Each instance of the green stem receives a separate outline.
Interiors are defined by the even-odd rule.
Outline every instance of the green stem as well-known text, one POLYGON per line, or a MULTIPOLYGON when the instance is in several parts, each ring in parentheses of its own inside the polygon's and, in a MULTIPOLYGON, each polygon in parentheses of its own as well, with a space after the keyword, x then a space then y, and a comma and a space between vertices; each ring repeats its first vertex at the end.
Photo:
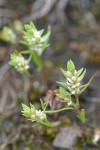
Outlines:
POLYGON ((85 125, 86 120, 85 115, 85 110, 80 108, 80 104, 79 99, 80 98, 76 97, 76 101, 77 111, 78 117, 83 125, 84 123, 85 125))
POLYGON ((76 104, 79 110, 80 106, 79 99, 80 98, 76 97, 76 104))
POLYGON ((42 61, 40 57, 37 52, 34 51, 32 55, 33 59, 33 61, 35 64, 39 69, 42 68, 42 61))
POLYGON ((57 110, 45 111, 43 112, 49 114, 60 112, 66 110, 70 110, 75 108, 72 107, 66 107, 68 108, 64 108, 57 110))
POLYGON ((28 70, 25 70, 26 75, 27 75, 30 79, 31 75, 28 70))

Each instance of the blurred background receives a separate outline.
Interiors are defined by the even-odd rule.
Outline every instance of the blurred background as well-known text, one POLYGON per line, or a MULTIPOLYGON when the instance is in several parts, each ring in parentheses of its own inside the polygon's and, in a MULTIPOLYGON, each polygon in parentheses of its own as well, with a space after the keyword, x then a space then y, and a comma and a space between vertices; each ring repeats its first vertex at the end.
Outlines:
MULTIPOLYGON (((99 134, 100 134, 100 69, 100 0, 15 0, 0 0, 0 150, 60 150, 64 147, 58 148, 57 149, 53 142, 61 127, 76 125, 78 121, 74 115, 70 113, 66 112, 49 116, 51 121, 58 122, 59 126, 52 129, 40 126, 34 129, 31 123, 24 118, 21 114, 21 102, 28 104, 31 102, 35 104, 39 109, 40 105, 39 99, 41 98, 46 99, 48 96, 48 90, 55 90, 60 86, 56 84, 56 81, 63 81, 64 78, 60 71, 60 67, 66 70, 66 64, 69 59, 72 59, 75 63, 77 69, 83 67, 87 68, 87 72, 85 77, 83 83, 87 82, 94 73, 95 75, 94 79, 85 92, 82 94, 80 98, 83 106, 86 110, 87 118, 87 126, 92 130, 98 130, 99 134), (36 66, 32 63, 30 70, 32 77, 30 80, 25 74, 20 74, 13 68, 9 64, 9 58, 10 54, 15 50, 20 51, 26 47, 19 43, 22 37, 22 33, 17 33, 17 42, 13 44, 9 43, 2 39, 2 30, 4 26, 8 26, 11 28, 18 27, 18 29, 31 21, 33 22, 39 30, 43 28, 47 31, 48 25, 51 25, 50 47, 43 53, 42 58, 44 62, 44 66, 41 71, 37 70, 36 66)), ((62 106, 53 100, 53 108, 59 108, 62 106)), ((94 148, 95 149, 99 150, 100 147, 91 147, 90 150, 94 148)), ((86 150, 90 149, 87 147, 86 150)))

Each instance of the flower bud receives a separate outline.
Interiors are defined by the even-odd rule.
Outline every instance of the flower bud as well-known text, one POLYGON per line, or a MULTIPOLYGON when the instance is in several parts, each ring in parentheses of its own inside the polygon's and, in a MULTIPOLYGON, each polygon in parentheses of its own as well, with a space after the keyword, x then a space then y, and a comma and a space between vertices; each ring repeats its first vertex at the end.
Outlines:
POLYGON ((72 79, 74 82, 76 80, 76 76, 73 76, 72 79))

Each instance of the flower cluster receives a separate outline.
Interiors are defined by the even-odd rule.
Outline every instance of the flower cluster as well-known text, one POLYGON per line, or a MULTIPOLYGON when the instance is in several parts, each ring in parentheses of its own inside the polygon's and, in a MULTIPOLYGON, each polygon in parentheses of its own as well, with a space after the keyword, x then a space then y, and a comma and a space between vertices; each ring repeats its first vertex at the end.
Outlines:
POLYGON ((66 81, 67 85, 67 86, 69 90, 71 93, 72 94, 76 94, 74 95, 79 94, 80 94, 80 88, 79 90, 80 82, 80 81, 78 77, 77 71, 76 70, 71 72, 69 71, 67 71, 67 75, 69 76, 67 79, 67 83, 66 81))
POLYGON ((67 71, 66 71, 62 69, 61 70, 64 75, 65 76, 67 81, 65 82, 67 83, 63 83, 59 82, 61 84, 65 86, 67 86, 68 89, 72 96, 73 95, 77 95, 81 94, 81 88, 82 86, 80 84, 81 81, 85 75, 86 71, 86 69, 81 68, 81 69, 77 71, 75 68, 75 66, 73 62, 71 61, 73 60, 69 60, 67 64, 67 71))
POLYGON ((66 75, 67 82, 66 83, 69 90, 72 95, 79 95, 81 93, 80 86, 80 82, 83 78, 85 76, 86 70, 86 69, 81 68, 78 72, 75 68, 75 67, 74 63, 70 60, 71 61, 68 61, 67 65, 67 69, 68 71, 66 73, 67 77, 66 75))
POLYGON ((46 34, 42 36, 42 35, 44 31, 43 29, 39 31, 36 29, 35 25, 31 22, 30 24, 26 24, 25 26, 25 30, 23 38, 24 38, 24 41, 21 42, 26 45, 29 49, 29 50, 36 51, 38 55, 41 55, 43 52, 45 48, 49 46, 48 42, 50 35, 50 28, 48 28, 48 30, 47 34, 46 34))
POLYGON ((13 30, 8 27, 5 26, 2 31, 2 40, 4 40, 6 42, 13 44, 15 44, 17 39, 16 40, 16 35, 13 31, 13 30))
POLYGON ((44 112, 40 110, 36 110, 35 113, 30 116, 30 119, 31 117, 32 121, 35 121, 36 116, 37 117, 42 120, 46 119, 46 114, 44 114, 44 112))
POLYGON ((16 52, 15 51, 12 55, 11 53, 11 59, 9 64, 15 67, 17 70, 18 71, 21 73, 25 72, 28 68, 29 70, 29 65, 27 60, 25 60, 25 59, 20 53, 16 52))
MULTIPOLYGON (((26 106, 28 105, 22 104, 22 106, 23 110, 21 111, 23 116, 27 117, 27 119, 33 122, 36 122, 38 126, 38 124, 40 124, 50 127, 52 127, 52 124, 47 120, 46 113, 44 111, 45 111, 44 108, 42 112, 41 110, 36 110, 34 106, 35 105, 30 104, 30 107, 26 106)), ((42 106, 44 106, 43 102, 42 101, 42 106)))

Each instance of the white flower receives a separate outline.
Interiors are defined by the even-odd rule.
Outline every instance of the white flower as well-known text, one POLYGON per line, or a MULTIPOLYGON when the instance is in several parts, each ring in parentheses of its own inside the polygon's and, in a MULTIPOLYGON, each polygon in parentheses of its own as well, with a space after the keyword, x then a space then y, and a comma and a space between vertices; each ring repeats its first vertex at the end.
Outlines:
POLYGON ((46 119, 46 114, 44 114, 44 112, 40 110, 36 110, 36 116, 37 116, 42 120, 46 119))
POLYGON ((69 98, 64 98, 65 101, 69 101, 69 98))
POLYGON ((77 73, 76 69, 74 72, 74 75, 78 74, 77 73))
POLYGON ((28 43, 31 45, 35 43, 36 42, 36 38, 30 38, 32 39, 28 39, 28 43))
POLYGON ((79 88, 76 90, 76 94, 80 94, 80 90, 79 88))
POLYGON ((69 105, 67 106, 70 106, 74 103, 71 101, 70 100, 67 104, 69 105))
POLYGON ((39 48, 43 46, 44 45, 40 43, 38 46, 39 48))
POLYGON ((69 71, 67 71, 67 75, 71 75, 71 72, 69 71))
POLYGON ((76 80, 76 76, 73 76, 72 79, 74 82, 76 80))
POLYGON ((67 88, 71 91, 74 90, 70 87, 67 88))
POLYGON ((80 82, 79 82, 75 84, 77 88, 80 84, 80 82))
POLYGON ((32 114, 30 118, 32 119, 32 122, 35 121, 35 114, 32 114))
POLYGON ((28 40, 28 44, 29 43, 31 47, 30 46, 30 50, 35 51, 39 54, 37 55, 41 55, 43 51, 43 47, 42 49, 43 45, 40 41, 37 43, 37 39, 35 37, 33 38, 28 40))
POLYGON ((46 119, 46 114, 44 114, 44 112, 40 110, 36 110, 35 113, 30 116, 30 119, 31 117, 32 121, 35 121, 35 118, 38 117, 42 120, 46 119))
POLYGON ((36 38, 33 37, 31 40, 31 44, 34 44, 32 43, 36 42, 36 38))
POLYGON ((70 92, 73 94, 75 94, 76 93, 74 89, 73 91, 70 92))
POLYGON ((73 85, 72 88, 75 89, 76 87, 76 85, 73 85))
POLYGON ((71 83, 74 82, 69 78, 66 79, 71 83))
POLYGON ((68 70, 67 73, 67 82, 66 80, 67 87, 69 90, 69 91, 72 95, 79 94, 80 94, 80 89, 79 85, 80 85, 79 77, 77 75, 77 70, 72 71, 72 72, 68 70))
POLYGON ((34 32, 34 37, 36 38, 40 38, 41 37, 39 32, 37 31, 34 32))
POLYGON ((21 56, 17 56, 16 59, 16 63, 17 65, 15 67, 18 71, 23 72, 23 71, 28 69, 29 68, 28 61, 23 58, 25 57, 21 56))
POLYGON ((42 50, 43 49, 39 48, 38 47, 37 52, 40 56, 42 54, 42 50))

